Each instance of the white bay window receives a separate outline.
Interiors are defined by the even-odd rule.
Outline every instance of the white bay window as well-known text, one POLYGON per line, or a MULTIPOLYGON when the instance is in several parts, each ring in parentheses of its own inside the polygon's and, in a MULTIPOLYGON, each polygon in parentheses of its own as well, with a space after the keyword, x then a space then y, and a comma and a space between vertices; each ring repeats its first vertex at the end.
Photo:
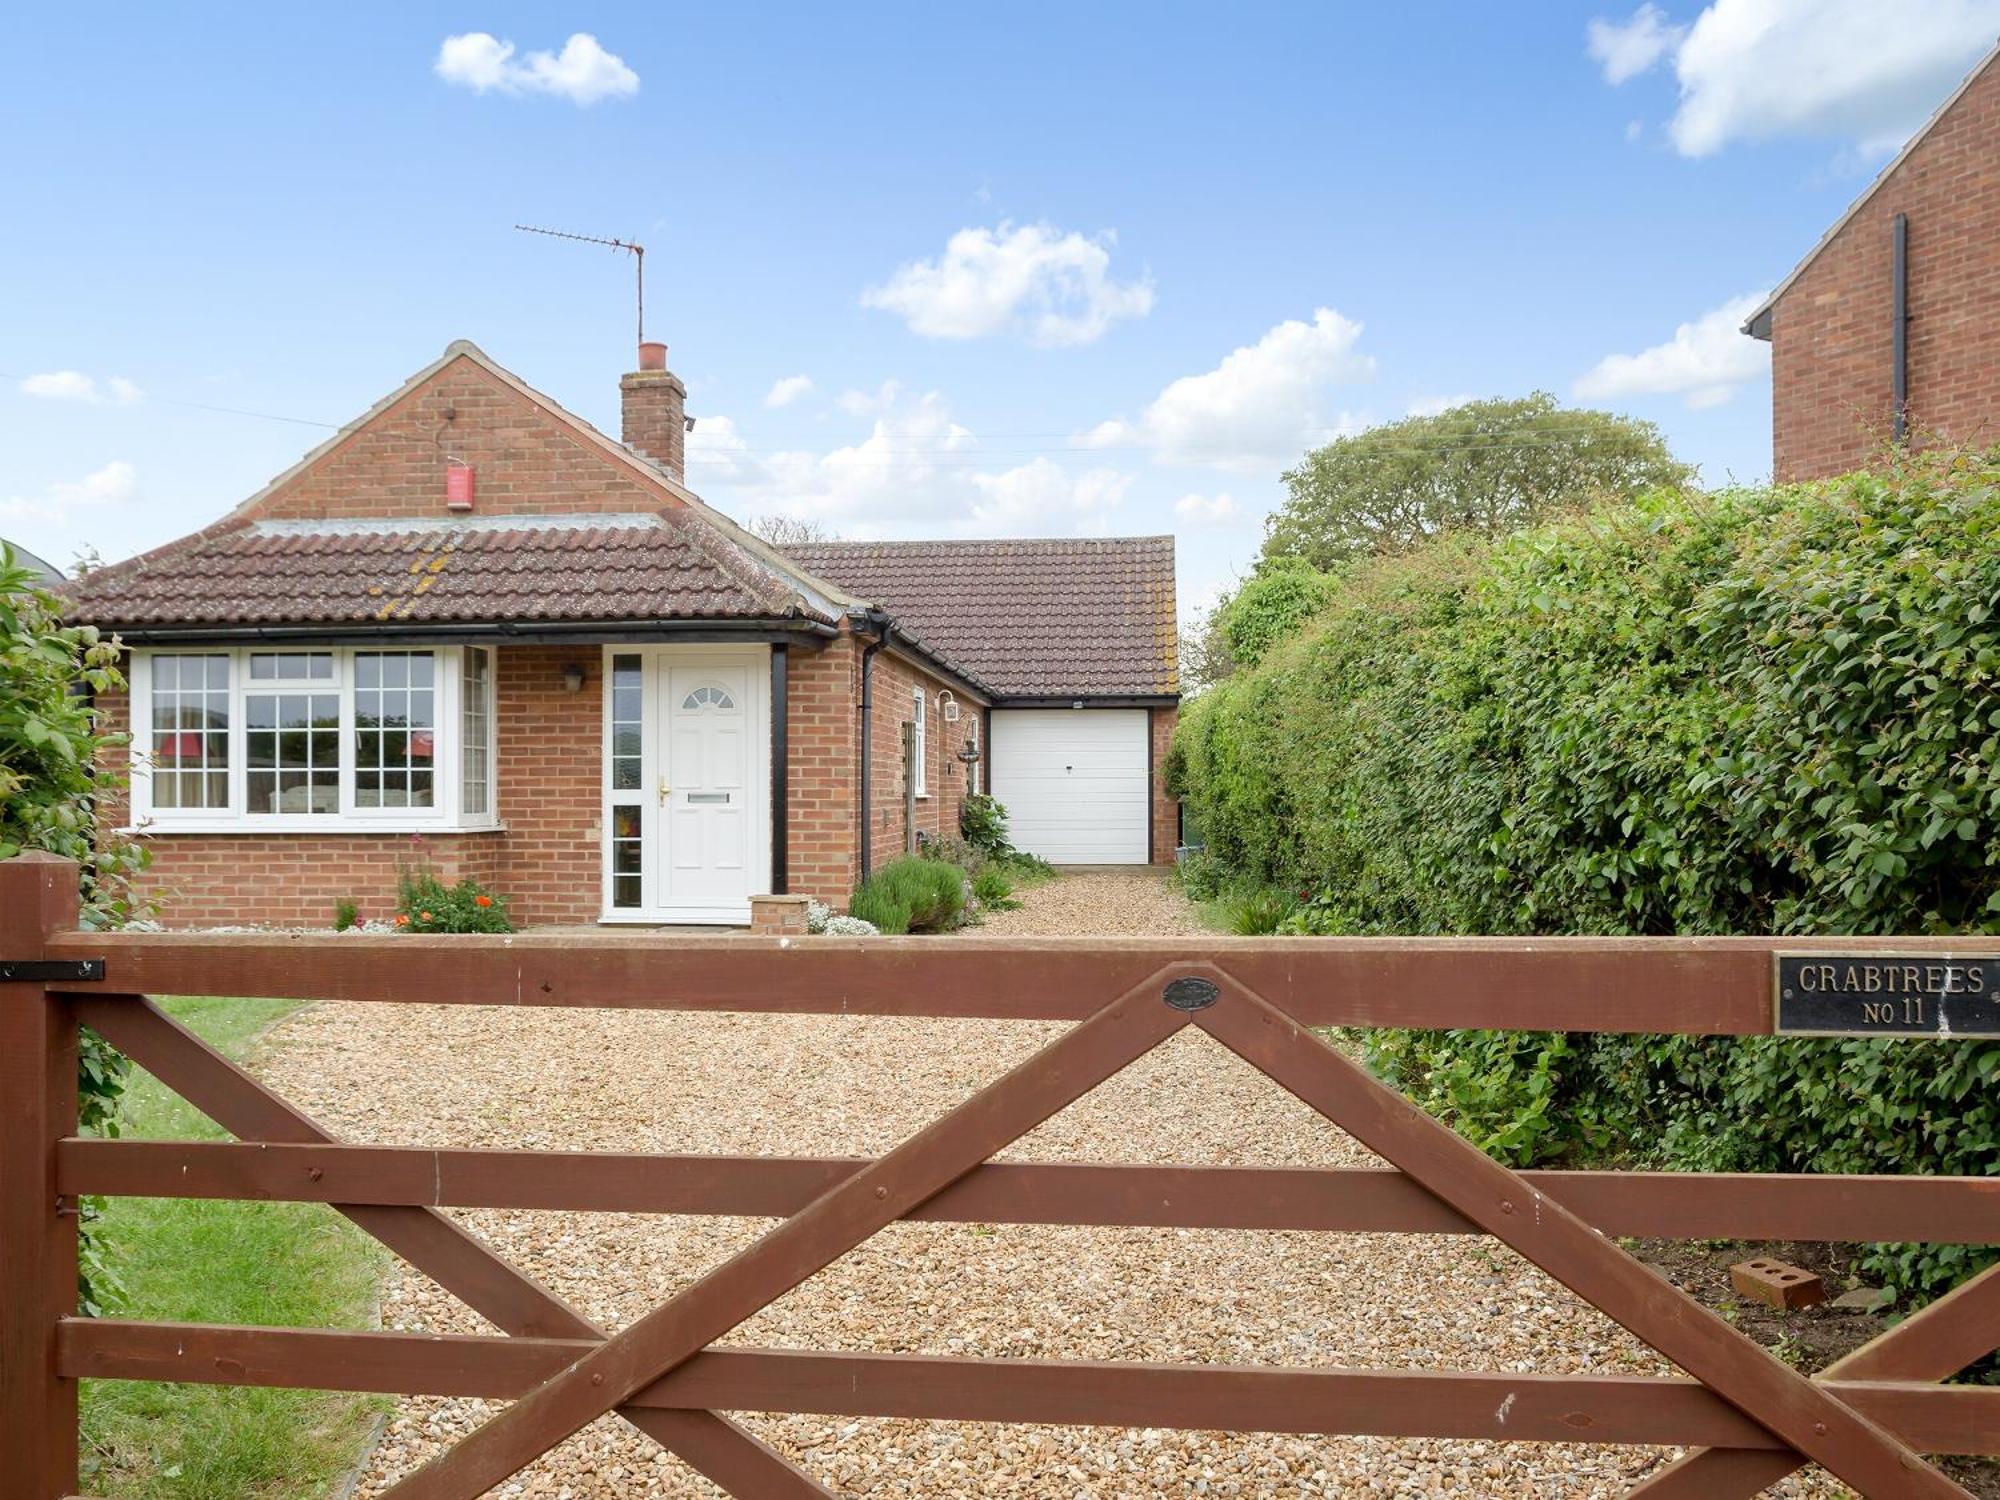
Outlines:
POLYGON ((334 648, 136 651, 133 658, 133 818, 151 831, 388 830, 494 826, 494 671, 490 647, 334 648))

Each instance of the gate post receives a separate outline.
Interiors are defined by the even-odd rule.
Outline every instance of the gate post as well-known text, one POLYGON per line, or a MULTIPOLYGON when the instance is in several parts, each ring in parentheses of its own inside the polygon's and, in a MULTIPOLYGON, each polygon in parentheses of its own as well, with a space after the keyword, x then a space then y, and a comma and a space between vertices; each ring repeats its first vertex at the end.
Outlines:
MULTIPOLYGON (((67 1004, 51 996, 46 979, 0 981, 0 1448, 8 1473, 9 1492, 30 1500, 57 1500, 78 1488, 78 1382, 56 1374, 57 1323, 76 1312, 78 1297, 78 1231, 74 1206, 60 1203, 56 1194, 56 1143, 77 1129, 78 1031, 67 1004)), ((74 860, 30 850, 0 863, 0 962, 32 963, 45 958, 48 935, 78 926, 80 869, 74 860)))

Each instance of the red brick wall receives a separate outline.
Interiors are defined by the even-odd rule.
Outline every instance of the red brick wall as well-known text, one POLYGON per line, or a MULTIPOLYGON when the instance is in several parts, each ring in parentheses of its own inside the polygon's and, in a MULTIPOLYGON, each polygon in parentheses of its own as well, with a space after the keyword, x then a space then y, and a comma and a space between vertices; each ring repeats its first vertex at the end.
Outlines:
POLYGON ((1892 220, 1898 213, 1908 216, 1908 394, 1912 431, 1935 431, 1957 441, 2000 443, 2000 63, 1987 68, 1782 296, 1772 317, 1774 470, 1781 481, 1820 477, 1864 467, 1888 437, 1892 421, 1892 220))
MULTIPOLYGON (((424 834, 421 844, 402 834, 162 834, 148 839, 155 860, 141 887, 162 901, 161 919, 174 926, 256 923, 319 925, 330 921, 339 899, 354 899, 366 918, 392 915, 397 864, 426 859, 450 880, 469 875, 505 895, 520 922, 578 924, 597 921, 601 897, 602 660, 598 646, 499 646, 496 667, 499 808, 504 831, 424 834), (574 662, 586 671, 581 692, 565 691, 562 668, 574 662)), ((857 766, 860 643, 845 633, 820 652, 794 648, 789 655, 788 882, 791 892, 843 905, 859 879, 857 766)), ((913 686, 921 680, 930 696, 927 797, 917 801, 917 828, 926 834, 956 836, 967 780, 957 754, 981 712, 961 697, 961 721, 947 725, 936 704, 941 682, 886 650, 874 656, 872 858, 877 866, 902 854, 905 839, 901 727, 914 714, 913 686)), ((1158 779, 1176 714, 1167 709, 1153 711, 1154 860, 1172 861, 1177 819, 1158 779)), ((107 730, 123 732, 130 706, 121 694, 99 700, 107 730)), ((122 826, 129 815, 121 792, 106 804, 106 826, 122 826)))
POLYGON ((516 920, 543 923, 594 923, 601 914, 602 888, 601 822, 603 762, 602 651, 596 644, 503 647, 499 648, 496 679, 499 809, 507 829, 499 884, 512 899, 516 920), (563 667, 578 664, 585 669, 583 690, 570 694, 563 685, 563 667))
POLYGON ((902 855, 906 850, 905 785, 902 726, 915 715, 914 688, 922 682, 928 701, 925 781, 928 795, 915 801, 915 827, 922 835, 956 837, 967 782, 963 765, 955 758, 974 722, 979 708, 958 694, 961 712, 958 724, 946 724, 936 696, 947 685, 886 649, 874 656, 870 759, 871 772, 870 849, 874 868, 902 855))
POLYGON ((1167 755, 1171 747, 1178 715, 1177 708, 1155 708, 1150 711, 1152 826, 1151 861, 1155 864, 1170 864, 1174 862, 1179 830, 1179 804, 1166 793, 1164 770, 1167 755))
POLYGON ((788 886, 791 894, 812 896, 843 907, 858 879, 856 746, 858 717, 858 646, 851 634, 844 633, 823 650, 790 649, 788 663, 788 886))
POLYGON ((471 464, 475 469, 476 515, 567 514, 656 510, 680 503, 463 355, 372 420, 364 429, 246 512, 256 519, 444 518, 447 455, 471 464))
MULTIPOLYGON (((591 647, 500 647, 496 667, 499 810, 505 831, 425 833, 417 842, 407 833, 158 834, 146 840, 154 858, 140 888, 161 902, 160 919, 171 926, 259 923, 318 925, 331 922, 337 901, 353 898, 364 917, 387 920, 393 912, 398 863, 429 862, 447 879, 474 878, 508 897, 517 922, 592 923, 600 911, 601 656, 591 647), (563 689, 562 667, 572 661, 586 667, 585 687, 575 695, 563 689)), ((119 694, 99 700, 106 730, 123 733, 129 721, 129 699, 119 694)), ((123 826, 130 816, 122 791, 106 807, 106 826, 123 826)))

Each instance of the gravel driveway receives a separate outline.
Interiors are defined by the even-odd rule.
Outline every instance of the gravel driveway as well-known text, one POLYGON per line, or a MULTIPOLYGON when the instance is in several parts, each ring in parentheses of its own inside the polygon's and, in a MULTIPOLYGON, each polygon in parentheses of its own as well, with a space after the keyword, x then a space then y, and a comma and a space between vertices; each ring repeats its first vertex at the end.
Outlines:
MULTIPOLYGON (((1509 1252, 1475 1238, 905 1224, 892 1227, 743 1326, 727 1342, 970 1355, 1546 1371, 1664 1373, 1660 1360, 1509 1252)), ((356 1140, 427 1145, 812 1154, 882 1153, 1058 1033, 1044 1024, 323 1004, 288 1021, 263 1056, 266 1077, 332 1128, 356 1140)), ((1616 1496, 1661 1455, 1621 1448, 747 1416, 744 1423, 847 1496, 1616 1496)), ((1342 1166, 1376 1159, 1203 1036, 1186 1031, 1015 1145, 1009 1157, 1342 1166)), ((478 1212, 459 1215, 477 1233, 603 1325, 623 1326, 758 1235, 767 1220, 478 1212)), ((717 1491, 610 1418, 593 1425, 498 1493, 555 1496, 709 1496, 717 1491)), ((993 933, 1198 931, 1186 902, 1157 876, 1065 875, 989 925, 993 933)), ((404 1399, 363 1470, 358 1493, 371 1496, 488 1414, 482 1401, 404 1399)), ((403 1270, 384 1291, 387 1326, 448 1332, 493 1331, 425 1279, 403 1270)), ((1785 1494, 1843 1494, 1817 1478, 1785 1494)))

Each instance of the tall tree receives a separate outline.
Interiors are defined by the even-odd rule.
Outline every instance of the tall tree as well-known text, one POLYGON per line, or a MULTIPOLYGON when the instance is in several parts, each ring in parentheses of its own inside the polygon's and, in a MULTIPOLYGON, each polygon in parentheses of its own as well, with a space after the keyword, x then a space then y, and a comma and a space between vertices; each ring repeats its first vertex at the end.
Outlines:
POLYGON ((1496 537, 1565 509, 1688 482, 1693 471, 1673 457, 1655 424, 1599 411, 1563 408, 1546 392, 1527 397, 1469 402, 1440 413, 1378 426, 1315 450, 1282 476, 1290 496, 1267 520, 1264 558, 1297 557, 1322 570, 1360 556, 1398 553, 1446 531, 1468 530, 1496 537))

